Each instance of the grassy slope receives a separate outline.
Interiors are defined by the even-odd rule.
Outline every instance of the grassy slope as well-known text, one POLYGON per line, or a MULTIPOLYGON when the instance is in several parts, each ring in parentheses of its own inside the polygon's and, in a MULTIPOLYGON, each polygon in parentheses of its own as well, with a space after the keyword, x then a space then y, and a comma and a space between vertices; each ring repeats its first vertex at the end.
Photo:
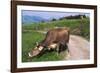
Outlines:
MULTIPOLYGON (((37 30, 41 30, 50 29, 56 27, 69 27, 71 29, 71 33, 73 34, 77 33, 77 31, 73 32, 73 30, 79 28, 81 21, 80 19, 73 19, 71 20, 62 20, 49 22, 39 23, 34 23, 31 25, 26 25, 21 28, 24 30, 28 30, 23 32, 22 33, 22 60, 23 62, 32 61, 51 61, 60 60, 64 57, 61 55, 57 56, 57 53, 54 51, 49 52, 45 52, 42 56, 38 57, 35 57, 31 59, 28 58, 28 52, 34 48, 36 44, 34 43, 39 42, 42 40, 43 40, 43 39, 45 35, 40 33, 34 32, 37 30), (32 31, 27 31, 30 30, 32 31)), ((86 38, 87 39, 89 39, 89 19, 85 19, 81 22, 84 24, 84 30, 82 31, 83 33, 83 35, 80 35, 86 38)))

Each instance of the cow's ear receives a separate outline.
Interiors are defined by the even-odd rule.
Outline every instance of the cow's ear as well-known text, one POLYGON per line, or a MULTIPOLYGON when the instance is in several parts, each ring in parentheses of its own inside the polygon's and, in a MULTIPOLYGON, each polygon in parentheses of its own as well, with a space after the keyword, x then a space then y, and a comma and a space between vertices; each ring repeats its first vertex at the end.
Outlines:
POLYGON ((38 44, 40 43, 36 42, 36 46, 40 45, 38 44))

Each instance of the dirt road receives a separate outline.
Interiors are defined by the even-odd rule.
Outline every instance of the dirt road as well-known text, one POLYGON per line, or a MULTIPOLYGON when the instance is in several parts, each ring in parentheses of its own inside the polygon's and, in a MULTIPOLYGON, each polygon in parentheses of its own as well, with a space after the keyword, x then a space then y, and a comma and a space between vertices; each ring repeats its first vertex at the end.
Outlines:
MULTIPOLYGON (((67 56, 66 55, 65 59, 75 59, 73 60, 82 59, 89 59, 90 51, 90 45, 88 41, 83 38, 79 36, 74 35, 70 35, 70 38, 68 46, 69 50, 70 54, 69 52, 69 57, 67 56)), ((67 53, 67 55, 68 55, 68 54, 67 53)))

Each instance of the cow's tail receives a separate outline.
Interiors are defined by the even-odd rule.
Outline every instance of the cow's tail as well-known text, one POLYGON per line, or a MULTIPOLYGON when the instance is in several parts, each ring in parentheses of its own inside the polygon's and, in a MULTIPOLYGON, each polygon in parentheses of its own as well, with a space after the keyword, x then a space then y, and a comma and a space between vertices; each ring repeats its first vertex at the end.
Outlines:
POLYGON ((69 43, 70 35, 70 28, 65 29, 67 30, 68 38, 67 43, 69 43))

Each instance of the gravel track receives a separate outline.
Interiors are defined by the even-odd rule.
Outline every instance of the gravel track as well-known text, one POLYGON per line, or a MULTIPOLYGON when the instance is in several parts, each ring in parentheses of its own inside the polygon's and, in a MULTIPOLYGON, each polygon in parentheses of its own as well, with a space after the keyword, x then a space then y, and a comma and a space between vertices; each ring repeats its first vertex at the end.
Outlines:
POLYGON ((85 39, 79 36, 74 35, 70 35, 70 39, 68 45, 67 43, 69 50, 69 57, 67 53, 67 56, 65 58, 65 59, 69 59, 73 60, 74 58, 74 60, 83 59, 89 59, 90 53, 90 46, 89 42, 85 39))

